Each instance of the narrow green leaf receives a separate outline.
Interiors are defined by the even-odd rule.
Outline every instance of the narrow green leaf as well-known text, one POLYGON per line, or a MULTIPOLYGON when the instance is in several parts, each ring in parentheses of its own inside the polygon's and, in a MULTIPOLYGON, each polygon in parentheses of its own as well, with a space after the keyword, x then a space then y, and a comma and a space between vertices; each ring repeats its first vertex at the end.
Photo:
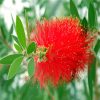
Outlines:
POLYGON ((11 17, 14 28, 16 29, 15 23, 13 17, 11 13, 11 17))
POLYGON ((11 54, 13 55, 9 55, 4 57, 0 59, 0 63, 3 64, 10 64, 17 58, 23 55, 21 54, 11 54))
POLYGON ((30 43, 27 49, 27 53, 29 54, 33 52, 36 52, 36 47, 37 47, 35 42, 31 42, 33 43, 30 43))
POLYGON ((94 48, 95 53, 97 54, 100 48, 100 39, 98 39, 96 44, 94 48))
POLYGON ((88 86, 87 88, 88 84, 87 86, 87 80, 83 80, 84 92, 85 95, 87 99, 85 100, 90 100, 89 97, 90 99, 88 91, 88 86))
POLYGON ((17 37, 13 35, 12 36, 13 40, 19 45, 21 46, 19 41, 17 37))
POLYGON ((89 28, 91 29, 95 29, 97 25, 96 24, 96 14, 95 9, 92 3, 89 4, 88 13, 88 20, 89 28))
POLYGON ((13 32, 14 27, 13 29, 13 25, 12 23, 10 30, 9 31, 9 35, 7 37, 8 41, 12 43, 12 38, 11 36, 13 32))
POLYGON ((5 23, 3 18, 1 18, 0 21, 0 37, 2 37, 2 39, 5 39, 3 40, 7 39, 7 36, 9 32, 8 31, 5 23))
MULTIPOLYGON (((95 85, 95 82, 96 78, 95 80, 96 76, 96 59, 95 57, 93 62, 94 63, 92 63, 90 68, 88 72, 88 83, 90 96, 90 100, 93 100, 93 89, 95 85)), ((96 44, 94 48, 95 53, 97 54, 100 48, 100 40, 98 39, 96 44)))
POLYGON ((88 84, 89 88, 90 100, 93 100, 93 89, 95 82, 96 69, 95 66, 96 68, 96 57, 91 65, 90 69, 88 71, 88 84))
POLYGON ((14 77, 17 73, 18 72, 23 59, 23 56, 19 56, 21 57, 16 58, 12 63, 9 70, 8 75, 8 79, 10 79, 14 77))
POLYGON ((76 7, 73 1, 74 0, 70 0, 70 12, 73 17, 78 17, 80 19, 77 8, 76 7))
POLYGON ((31 58, 28 64, 28 73, 30 77, 32 77, 34 73, 34 60, 35 59, 31 58))
POLYGON ((48 100, 48 94, 46 90, 44 92, 44 96, 43 100, 48 100))
POLYGON ((66 83, 62 84, 64 85, 59 85, 59 87, 57 87, 58 97, 59 95, 59 100, 63 100, 62 99, 64 96, 65 100, 71 100, 71 96, 69 99, 70 93, 70 88, 69 90, 66 83), (67 93, 65 95, 65 97, 63 93, 67 93))
POLYGON ((55 88, 54 95, 54 100, 59 100, 57 90, 55 88))
POLYGON ((21 21, 19 17, 17 15, 16 20, 16 30, 18 38, 18 39, 20 43, 23 47, 24 48, 26 48, 26 39, 24 29, 21 21))
POLYGON ((21 47, 17 44, 14 44, 15 49, 20 53, 22 52, 22 51, 21 47))
POLYGON ((25 14, 26 26, 27 33, 28 41, 30 38, 29 29, 28 20, 27 14, 25 9, 25 14))
POLYGON ((82 21, 83 28, 84 27, 87 31, 88 25, 88 23, 85 17, 84 17, 82 21))
POLYGON ((12 24, 10 29, 9 32, 11 35, 13 32, 13 24, 12 24))

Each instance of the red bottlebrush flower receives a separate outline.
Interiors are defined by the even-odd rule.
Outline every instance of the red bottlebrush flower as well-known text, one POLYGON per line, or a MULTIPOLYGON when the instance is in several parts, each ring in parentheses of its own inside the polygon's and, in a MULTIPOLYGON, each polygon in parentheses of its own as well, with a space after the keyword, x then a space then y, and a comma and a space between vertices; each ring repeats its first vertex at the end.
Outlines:
POLYGON ((36 30, 31 35, 31 40, 36 42, 38 46, 38 50, 37 51, 41 50, 43 51, 44 49, 45 53, 45 56, 42 56, 42 60, 36 59, 35 77, 35 79, 39 81, 41 85, 42 86, 43 86, 49 81, 55 85, 57 85, 60 80, 62 80, 68 82, 77 77, 79 72, 82 71, 84 71, 85 68, 88 64, 90 60, 89 59, 91 55, 91 49, 90 51, 91 45, 91 37, 85 32, 80 24, 78 19, 73 18, 69 17, 71 18, 56 19, 52 20, 44 20, 42 23, 38 22, 36 26, 36 30), (37 34, 34 34, 35 33, 37 34))

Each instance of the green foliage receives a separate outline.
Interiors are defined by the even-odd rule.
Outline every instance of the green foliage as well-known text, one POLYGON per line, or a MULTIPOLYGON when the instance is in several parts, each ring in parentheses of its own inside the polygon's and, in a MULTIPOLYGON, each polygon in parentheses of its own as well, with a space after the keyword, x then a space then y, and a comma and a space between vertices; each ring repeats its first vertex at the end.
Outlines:
POLYGON ((34 59, 32 57, 29 61, 28 66, 28 73, 30 77, 32 77, 34 73, 34 65, 35 67, 34 63, 34 59))
POLYGON ((23 56, 19 56, 21 57, 16 58, 12 63, 9 69, 8 75, 8 79, 10 79, 14 77, 19 70, 20 68, 21 62, 22 64, 23 56))
MULTIPOLYGON (((93 96, 95 84, 96 78, 96 66, 97 58, 95 57, 93 62, 92 63, 90 68, 88 72, 88 82, 89 88, 90 100, 93 100, 94 96, 94 94, 93 96)), ((88 13, 88 23, 89 29, 93 31, 95 29, 97 29, 97 22, 96 19, 97 21, 96 16, 97 18, 96 12, 94 6, 92 2, 94 1, 92 0, 91 0, 89 4, 88 13)), ((100 46, 99 40, 98 40, 94 48, 95 53, 97 54, 99 49, 99 44, 100 46)))
POLYGON ((18 93, 19 94, 19 98, 18 98, 18 95, 16 94, 16 98, 18 98, 18 100, 44 100, 44 97, 45 95, 44 95, 44 90, 42 88, 40 88, 39 84, 37 83, 36 84, 33 84, 31 81, 27 82, 25 85, 22 86, 22 88, 19 89, 18 92, 20 92, 18 93), (20 93, 20 94, 19 93, 20 93))
POLYGON ((5 22, 3 18, 0 18, 0 27, 1 33, 1 37, 3 40, 7 38, 8 34, 8 31, 6 25, 5 27, 5 22))
POLYGON ((36 47, 37 47, 35 42, 31 42, 33 43, 30 43, 27 49, 27 53, 29 54, 33 52, 36 52, 36 47))
POLYGON ((4 0, 0 0, 0 6, 2 4, 4 0))
POLYGON ((95 53, 97 54, 100 48, 100 39, 98 39, 94 48, 95 53))
POLYGON ((96 22, 96 12, 94 7, 92 3, 89 4, 88 13, 88 20, 89 28, 92 29, 96 29, 96 25, 97 27, 96 22))
POLYGON ((74 0, 70 0, 70 12, 73 17, 78 17, 80 19, 77 8, 76 7, 73 1, 74 0))
POLYGON ((91 67, 88 71, 88 83, 90 96, 90 100, 93 100, 93 90, 95 83, 96 71, 96 67, 95 69, 96 65, 96 60, 95 58, 91 65, 91 67))
POLYGON ((17 15, 16 20, 16 30, 18 38, 18 39, 20 43, 23 47, 25 50, 26 46, 26 43, 25 32, 21 21, 19 17, 17 15))
POLYGON ((20 46, 21 46, 19 41, 17 37, 13 35, 12 36, 13 40, 20 46))
POLYGON ((85 80, 83 80, 84 89, 84 93, 86 97, 86 100, 90 100, 90 97, 88 91, 87 81, 85 80))
MULTIPOLYGON (((19 17, 17 15, 16 20, 16 29, 17 37, 13 35, 12 36, 14 40, 16 43, 15 42, 14 46, 18 53, 22 53, 20 54, 15 54, 9 55, 1 59, 0 62, 2 64, 11 64, 10 67, 8 74, 8 79, 10 79, 14 77, 19 70, 20 66, 21 62, 22 64, 23 57, 29 58, 28 57, 28 56, 32 56, 32 52, 34 52, 35 54, 36 50, 36 43, 34 42, 30 43, 28 47, 27 46, 27 51, 26 48, 26 38, 24 29, 21 21, 19 17)), ((32 77, 34 70, 34 59, 31 59, 28 64, 28 72, 30 77, 32 77)), ((13 27, 12 25, 11 28, 10 32, 12 33, 13 27)), ((28 29, 28 26, 27 24, 27 28, 28 29)), ((26 23, 28 24, 28 22, 26 23)), ((29 31, 27 30, 27 32, 29 31)), ((13 22, 14 24, 14 21, 13 22)))
POLYGON ((87 31, 88 27, 88 23, 86 18, 84 17, 82 21, 82 24, 85 30, 87 31))
POLYGON ((17 58, 23 55, 21 54, 11 54, 13 55, 8 55, 0 59, 0 63, 3 64, 10 64, 17 58))
POLYGON ((21 48, 18 44, 14 44, 15 49, 20 53, 22 53, 22 49, 21 48))
POLYGON ((25 9, 25 14, 26 26, 27 33, 28 41, 30 38, 29 30, 28 17, 26 13, 26 11, 25 9))
POLYGON ((9 31, 9 35, 7 36, 7 40, 10 42, 12 42, 12 36, 11 36, 13 32, 13 24, 12 24, 9 31))

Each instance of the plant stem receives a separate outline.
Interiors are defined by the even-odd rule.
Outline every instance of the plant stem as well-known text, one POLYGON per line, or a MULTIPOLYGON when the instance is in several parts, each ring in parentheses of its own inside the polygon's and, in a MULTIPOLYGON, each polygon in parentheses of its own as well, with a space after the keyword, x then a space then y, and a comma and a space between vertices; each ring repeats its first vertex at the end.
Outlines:
POLYGON ((95 79, 95 100, 99 100, 99 96, 98 89, 98 80, 97 71, 98 63, 96 59, 96 67, 95 65, 96 69, 95 67, 96 72, 95 79))

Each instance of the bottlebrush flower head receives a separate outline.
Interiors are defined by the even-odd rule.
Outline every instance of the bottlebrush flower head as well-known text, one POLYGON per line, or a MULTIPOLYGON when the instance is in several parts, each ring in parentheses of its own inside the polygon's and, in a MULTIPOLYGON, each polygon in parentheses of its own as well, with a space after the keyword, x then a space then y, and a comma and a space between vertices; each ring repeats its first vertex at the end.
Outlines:
POLYGON ((38 46, 37 51, 40 55, 36 57, 35 58, 36 63, 35 72, 34 78, 39 81, 41 86, 43 86, 49 82, 49 81, 55 85, 56 85, 62 80, 66 82, 69 82, 75 78, 77 78, 79 72, 84 70, 90 61, 91 51, 91 45, 93 41, 92 40, 91 36, 87 33, 84 30, 80 24, 79 20, 75 18, 70 17, 68 18, 57 19, 49 20, 43 20, 43 22, 37 22, 36 28, 35 29, 32 33, 31 36, 31 40, 36 42, 38 46))

